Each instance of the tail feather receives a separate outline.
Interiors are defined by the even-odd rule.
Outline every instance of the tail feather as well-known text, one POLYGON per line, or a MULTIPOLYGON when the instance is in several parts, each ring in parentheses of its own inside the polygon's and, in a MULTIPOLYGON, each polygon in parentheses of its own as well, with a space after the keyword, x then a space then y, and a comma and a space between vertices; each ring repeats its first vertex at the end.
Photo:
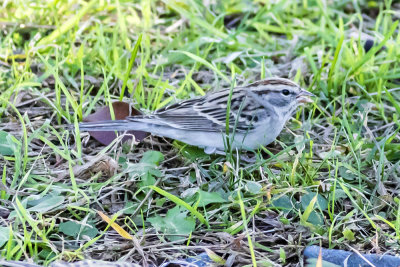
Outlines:
POLYGON ((79 127, 80 131, 124 131, 133 130, 142 131, 146 131, 146 124, 137 122, 133 122, 125 120, 110 120, 106 121, 92 122, 87 122, 79 123, 79 127))

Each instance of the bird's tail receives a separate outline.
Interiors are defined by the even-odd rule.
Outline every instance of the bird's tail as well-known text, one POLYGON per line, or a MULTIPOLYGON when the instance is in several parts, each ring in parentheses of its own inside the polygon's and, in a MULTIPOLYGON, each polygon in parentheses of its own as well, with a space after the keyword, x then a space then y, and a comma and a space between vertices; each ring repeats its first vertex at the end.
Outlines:
MULTIPOLYGON (((130 130, 145 131, 147 127, 143 123, 125 120, 106 120, 108 121, 91 122, 87 122, 79 123, 79 130, 82 131, 126 131, 130 130)), ((73 124, 70 128, 74 128, 73 124)))

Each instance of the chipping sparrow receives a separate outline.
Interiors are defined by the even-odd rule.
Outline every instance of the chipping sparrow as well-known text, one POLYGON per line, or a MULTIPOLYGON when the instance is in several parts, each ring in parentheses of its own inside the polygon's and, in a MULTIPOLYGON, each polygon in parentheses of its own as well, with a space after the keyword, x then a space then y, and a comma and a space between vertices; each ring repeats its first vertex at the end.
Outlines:
MULTIPOLYGON (((155 135, 176 139, 192 145, 204 148, 207 153, 213 153, 217 150, 223 150, 226 145, 226 120, 227 106, 230 89, 226 89, 211 93, 201 97, 187 100, 167 106, 156 111, 150 115, 142 115, 130 116, 123 120, 82 123, 78 124, 81 131, 122 131, 133 130, 150 132, 155 135)), ((279 78, 269 78, 244 86, 234 88, 232 94, 229 118, 230 142, 233 148, 246 149, 251 150, 270 143, 277 137, 292 114, 301 103, 312 102, 309 97, 314 95, 300 87, 290 80, 279 78)))

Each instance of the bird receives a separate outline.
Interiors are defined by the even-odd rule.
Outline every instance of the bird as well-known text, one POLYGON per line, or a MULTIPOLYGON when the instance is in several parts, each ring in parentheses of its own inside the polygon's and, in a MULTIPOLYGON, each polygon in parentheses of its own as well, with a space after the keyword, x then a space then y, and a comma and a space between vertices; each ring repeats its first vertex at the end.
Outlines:
POLYGON ((310 98, 315 95, 304 89, 291 80, 282 78, 268 78, 243 86, 239 86, 232 89, 227 88, 209 93, 203 96, 181 101, 156 110, 153 114, 129 116, 122 120, 114 120, 94 122, 86 122, 78 124, 80 131, 127 131, 132 130, 149 132, 153 135, 170 138, 181 141, 187 144, 203 148, 206 153, 210 154, 226 150, 228 142, 232 149, 255 150, 261 146, 265 146, 274 141, 299 105, 314 101, 310 98))

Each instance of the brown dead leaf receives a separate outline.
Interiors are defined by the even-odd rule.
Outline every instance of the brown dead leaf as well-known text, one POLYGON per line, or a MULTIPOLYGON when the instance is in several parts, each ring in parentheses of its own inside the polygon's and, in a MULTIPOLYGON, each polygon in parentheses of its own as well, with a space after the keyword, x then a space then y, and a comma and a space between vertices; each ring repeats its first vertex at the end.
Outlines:
MULTIPOLYGON (((77 165, 73 167, 73 172, 75 177, 83 179, 88 179, 94 175, 100 172, 108 178, 112 177, 118 169, 118 163, 114 159, 104 154, 94 156, 89 156, 85 157, 86 164, 81 165, 77 165)), ((69 170, 67 167, 64 172, 60 173, 58 176, 58 180, 64 179, 65 177, 69 176, 69 170)))
MULTIPOLYGON (((122 120, 129 116, 135 115, 139 115, 142 113, 131 106, 127 102, 117 101, 113 103, 112 102, 113 112, 116 120, 122 120)), ((99 109, 94 113, 88 116, 83 119, 84 122, 95 122, 111 120, 110 108, 107 106, 99 109)), ((108 145, 117 137, 115 132, 111 131, 93 131, 88 133, 95 139, 104 145, 108 145)), ((140 131, 127 131, 127 135, 122 138, 122 142, 125 142, 135 137, 135 141, 140 141, 144 139, 148 134, 148 133, 140 131)))
POLYGON ((242 234, 240 235, 233 240, 233 247, 236 249, 240 249, 242 246, 242 241, 245 236, 246 235, 242 234))

